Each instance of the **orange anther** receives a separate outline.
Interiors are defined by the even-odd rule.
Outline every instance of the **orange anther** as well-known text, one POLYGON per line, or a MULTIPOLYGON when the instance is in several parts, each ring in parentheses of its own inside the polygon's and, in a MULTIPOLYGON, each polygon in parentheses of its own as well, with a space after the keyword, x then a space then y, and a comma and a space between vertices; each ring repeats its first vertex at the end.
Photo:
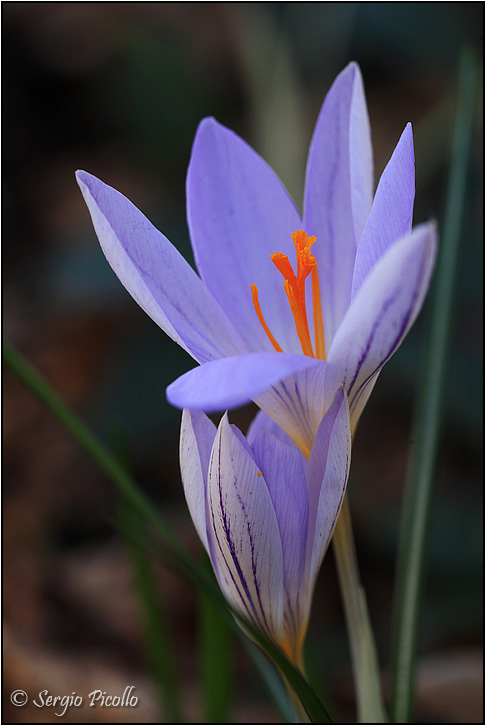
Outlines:
POLYGON ((285 279, 289 281, 292 285, 297 286, 297 279, 295 275, 291 265, 288 259, 287 255, 280 252, 275 253, 271 254, 271 259, 274 264, 285 279))

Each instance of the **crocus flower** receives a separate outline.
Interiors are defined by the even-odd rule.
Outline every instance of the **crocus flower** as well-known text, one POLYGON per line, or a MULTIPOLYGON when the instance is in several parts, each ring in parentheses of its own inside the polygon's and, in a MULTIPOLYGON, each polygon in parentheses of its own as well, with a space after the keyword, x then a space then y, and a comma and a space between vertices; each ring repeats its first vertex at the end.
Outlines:
POLYGON ((301 666, 302 647, 307 626, 314 583, 336 521, 345 490, 350 460, 351 436, 347 398, 340 388, 319 426, 308 462, 285 433, 262 410, 258 413, 245 438, 238 429, 229 423, 226 413, 217 428, 203 413, 184 410, 181 429, 180 454, 182 476, 187 503, 196 529, 209 556, 223 594, 236 611, 278 645, 297 666, 301 666))
POLYGON ((348 396, 353 429, 381 369, 400 344, 419 313, 429 285, 436 252, 436 228, 432 222, 411 229, 414 197, 414 156, 411 124, 406 126, 373 194, 373 166, 369 122, 359 66, 352 63, 337 77, 324 102, 314 132, 308 158, 302 217, 276 174, 240 137, 211 118, 203 119, 197 130, 187 175, 187 220, 199 277, 168 240, 124 196, 84 171, 76 174, 105 255, 124 286, 147 313, 201 365, 178 378, 167 389, 168 400, 178 407, 210 412, 234 407, 253 400, 269 414, 308 456, 322 416, 341 385, 348 396))

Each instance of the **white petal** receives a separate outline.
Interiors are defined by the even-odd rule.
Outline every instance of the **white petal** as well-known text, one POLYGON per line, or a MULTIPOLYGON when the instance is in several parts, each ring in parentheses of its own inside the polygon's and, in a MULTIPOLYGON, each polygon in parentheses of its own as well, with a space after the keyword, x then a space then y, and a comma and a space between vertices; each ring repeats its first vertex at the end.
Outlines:
POLYGON ((209 553, 206 530, 206 491, 210 454, 216 433, 216 426, 202 413, 184 410, 182 416, 180 442, 180 463, 182 480, 187 503, 192 520, 204 547, 209 553))

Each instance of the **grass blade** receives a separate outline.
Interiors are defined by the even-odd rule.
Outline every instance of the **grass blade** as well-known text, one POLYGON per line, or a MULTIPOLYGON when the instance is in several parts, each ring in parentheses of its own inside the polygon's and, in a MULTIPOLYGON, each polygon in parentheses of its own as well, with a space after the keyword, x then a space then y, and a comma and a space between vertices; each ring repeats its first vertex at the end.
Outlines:
POLYGON ((117 458, 109 452, 90 430, 56 393, 20 353, 4 339, 3 344, 3 362, 21 382, 58 420, 77 442, 115 484, 121 496, 149 523, 162 534, 167 541, 184 559, 189 556, 178 539, 159 512, 155 508, 139 488, 137 484, 117 458))
MULTIPOLYGON (((170 633, 170 624, 164 601, 161 596, 147 551, 141 546, 139 537, 125 537, 141 607, 145 636, 145 647, 159 692, 164 721, 171 723, 184 723, 174 649, 170 633)), ((119 521, 121 529, 132 533, 145 526, 131 506, 122 501, 119 510, 119 521)))
MULTIPOLYGON (((130 536, 125 536, 126 547, 134 578, 134 583, 140 606, 144 633, 145 649, 158 692, 162 715, 171 723, 184 723, 177 667, 168 613, 153 568, 152 563, 145 548, 140 545, 140 537, 130 536)), ((146 525, 133 508, 121 496, 118 508, 118 524, 121 531, 130 532, 143 531, 146 525)), ((124 427, 114 426, 111 434, 112 448, 120 463, 128 473, 132 471, 132 465, 129 454, 129 444, 124 427)))
POLYGON ((211 598, 201 591, 199 597, 199 647, 200 677, 202 701, 202 722, 207 723, 230 723, 230 705, 233 693, 234 668, 234 654, 232 633, 227 623, 215 606, 211 598))
POLYGON ((424 369, 419 397, 414 438, 415 442, 407 481, 402 519, 395 598, 392 687, 392 723, 405 723, 409 721, 413 705, 417 635, 421 588, 424 570, 425 548, 433 479, 440 433, 453 294, 465 197, 467 171, 474 107, 474 94, 476 79, 476 64, 467 52, 461 58, 459 77, 459 90, 445 218, 441 238, 433 304, 424 369))
POLYGON ((282 680, 275 667, 259 648, 251 641, 247 638, 241 637, 242 644, 262 678, 268 689, 285 723, 298 723, 298 720, 290 700, 288 692, 285 687, 282 680))

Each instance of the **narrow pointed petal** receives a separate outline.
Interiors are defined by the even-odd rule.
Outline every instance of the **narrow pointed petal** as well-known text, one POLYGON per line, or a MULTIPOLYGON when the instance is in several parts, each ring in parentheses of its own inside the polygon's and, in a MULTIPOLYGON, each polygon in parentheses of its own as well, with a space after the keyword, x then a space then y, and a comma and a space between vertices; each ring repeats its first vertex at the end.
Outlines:
POLYGON ((430 282, 436 256, 437 232, 434 222, 417 226, 411 233, 394 244, 384 254, 367 277, 353 301, 339 329, 329 353, 326 377, 326 395, 328 399, 341 384, 349 397, 351 417, 354 428, 380 369, 398 347, 420 311, 430 282))
POLYGON ((300 352, 300 347, 290 309, 286 303, 282 277, 270 259, 271 254, 279 250, 294 259, 295 253, 291 233, 301 228, 302 222, 293 202, 279 179, 265 161, 237 135, 211 118, 202 120, 196 133, 187 178, 187 214, 189 229, 197 267, 208 288, 244 337, 249 349, 253 351, 274 350, 257 317, 252 301, 250 286, 254 282, 259 289, 260 304, 267 324, 282 348, 288 352, 300 352))
POLYGON ((249 402, 258 396, 265 390, 296 371, 319 366, 323 363, 302 355, 278 353, 255 353, 242 356, 234 356, 211 362, 191 370, 174 381, 167 389, 167 397, 170 403, 177 407, 210 412, 219 411, 236 407, 249 402))
POLYGON ((210 454, 217 430, 213 422, 202 413, 184 410, 182 416, 180 442, 180 460, 182 481, 187 503, 192 520, 203 545, 209 553, 206 529, 206 493, 210 454))
POLYGON ((336 330, 349 304, 356 249, 371 207, 373 184, 373 166, 370 128, 362 80, 359 67, 351 62, 337 78, 326 97, 317 122, 310 149, 307 168, 304 207, 304 227, 307 233, 318 238, 313 250, 318 262, 321 287, 326 345, 330 347, 336 330))
POLYGON ((310 511, 314 513, 314 518, 309 521, 307 556, 309 569, 309 587, 311 591, 337 520, 345 492, 349 470, 351 453, 351 427, 347 397, 341 388, 337 393, 318 430, 309 460, 307 481, 310 511))
POLYGON ((415 169, 412 126, 408 123, 380 179, 371 210, 362 235, 358 248, 353 279, 353 298, 372 268, 388 247, 411 230, 415 192, 415 169))
POLYGON ((283 443, 289 445, 294 445, 292 440, 283 430, 267 413, 262 410, 260 410, 255 416, 248 429, 247 436, 248 442, 251 446, 262 430, 266 428, 270 431, 283 443))
POLYGON ((256 461, 262 473, 272 500, 278 523, 283 554, 285 604, 284 608, 286 637, 290 647, 296 650, 303 637, 303 630, 307 624, 309 605, 305 585, 305 569, 309 509, 303 457, 295 446, 284 444, 272 433, 267 429, 263 429, 257 437, 252 446, 256 461))
POLYGON ((220 424, 211 455, 208 484, 208 536, 212 563, 220 586, 227 600, 259 628, 278 642, 283 636, 283 563, 279 529, 275 511, 264 478, 253 457, 232 429, 225 414, 220 424))
POLYGON ((315 361, 315 365, 304 370, 297 371, 293 374, 274 384, 264 392, 254 398, 255 402, 264 411, 278 424, 307 457, 310 453, 316 432, 321 421, 324 411, 325 392, 326 362, 320 361, 315 361))
POLYGON ((77 171, 76 177, 92 218, 93 224, 105 256, 117 276, 134 299, 155 322, 196 360, 201 362, 245 351, 246 347, 221 308, 190 266, 175 248, 128 199, 93 176, 83 171, 77 171))

